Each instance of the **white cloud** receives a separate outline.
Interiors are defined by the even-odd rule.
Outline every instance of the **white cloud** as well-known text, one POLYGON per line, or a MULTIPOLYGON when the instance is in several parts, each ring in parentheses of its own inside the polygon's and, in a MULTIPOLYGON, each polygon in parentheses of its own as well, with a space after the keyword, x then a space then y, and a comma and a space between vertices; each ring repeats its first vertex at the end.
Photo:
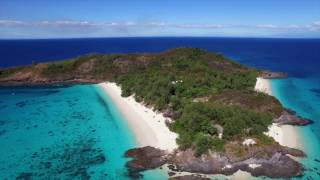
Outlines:
POLYGON ((288 26, 288 28, 297 29, 301 28, 301 26, 293 24, 292 24, 288 26))
POLYGON ((313 26, 317 26, 320 27, 320 21, 317 21, 311 24, 315 25, 313 26))
POLYGON ((263 24, 259 25, 256 25, 257 28, 270 29, 275 29, 280 28, 278 26, 271 24, 263 24))
POLYGON ((58 21, 43 21, 39 23, 38 24, 38 25, 42 26, 46 26, 63 27, 93 27, 97 26, 97 24, 89 22, 90 21, 78 21, 64 20, 60 20, 58 21))
POLYGON ((266 34, 270 35, 277 34, 297 34, 320 33, 320 21, 316 21, 312 23, 306 24, 274 25, 276 24, 227 24, 209 23, 205 24, 195 23, 173 23, 158 21, 131 21, 99 22, 94 22, 82 20, 62 20, 50 21, 48 20, 35 22, 27 21, 0 19, 0 27, 9 28, 13 27, 17 28, 21 28, 20 32, 25 32, 23 28, 34 29, 44 34, 57 34, 57 33, 69 35, 74 35, 78 33, 84 36, 90 33, 90 35, 115 35, 131 36, 148 34, 149 35, 174 34, 181 34, 188 35, 194 33, 210 35, 221 34, 227 35, 231 33, 238 35, 244 35, 256 33, 257 34, 266 34))
POLYGON ((310 30, 313 31, 320 31, 320 21, 315 21, 317 22, 313 22, 310 27, 310 30))
POLYGON ((128 22, 117 22, 105 23, 102 25, 104 25, 108 27, 163 27, 168 25, 165 23, 159 22, 161 23, 157 22, 143 22, 145 23, 137 22, 130 21, 128 22))
POLYGON ((222 25, 216 24, 177 24, 173 25, 174 27, 179 28, 195 29, 218 29, 227 27, 222 25))
POLYGON ((26 25, 26 23, 21 21, 13 20, 0 20, 0 26, 7 26, 8 27, 13 26, 17 26, 26 25))
POLYGON ((161 22, 113 22, 109 23, 105 23, 101 26, 124 28, 124 27, 131 28, 147 27, 148 28, 170 28, 189 29, 215 29, 227 27, 219 24, 180 24, 161 22))

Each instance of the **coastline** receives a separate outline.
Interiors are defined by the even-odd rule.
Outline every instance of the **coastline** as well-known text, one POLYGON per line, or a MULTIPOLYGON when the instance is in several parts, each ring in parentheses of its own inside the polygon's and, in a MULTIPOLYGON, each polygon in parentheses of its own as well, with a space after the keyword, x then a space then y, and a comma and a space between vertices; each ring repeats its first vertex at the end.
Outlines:
MULTIPOLYGON (((170 119, 164 117, 162 113, 156 112, 140 103, 135 101, 134 96, 126 97, 121 97, 121 88, 114 83, 106 82, 104 83, 100 83, 99 85, 103 90, 111 99, 128 122, 134 133, 139 147, 148 146, 154 147, 171 152, 178 147, 175 141, 178 135, 169 130, 165 123, 166 119, 170 119)), ((271 137, 281 145, 293 148, 301 149, 301 145, 299 142, 300 137, 299 137, 297 128, 293 126, 289 125, 279 125, 274 123, 269 127, 269 131, 265 133, 267 135, 271 137)), ((258 76, 255 88, 256 91, 265 93, 272 96, 272 88, 271 84, 270 79, 265 79, 258 76)))
MULTIPOLYGON (((143 104, 136 101, 133 96, 127 97, 121 97, 121 87, 113 83, 107 82, 98 84, 101 88, 110 98, 124 117, 133 131, 138 147, 152 146, 169 152, 173 152, 178 147, 175 140, 177 135, 169 130, 165 123, 168 118, 166 118, 160 113, 154 111, 150 108, 143 105, 143 104)), ((265 133, 272 137, 281 145, 293 148, 301 149, 299 142, 300 138, 296 127, 289 125, 280 125, 274 123, 269 127, 269 131, 265 133)), ((257 78, 255 89, 257 91, 263 92, 272 95, 272 87, 269 79, 257 78)), ((250 179, 251 175, 247 172, 239 170, 232 175, 226 177, 232 179, 250 179)), ((220 176, 215 174, 208 174, 207 177, 215 177, 220 176)), ((178 175, 183 175, 186 173, 181 173, 178 175)))
POLYGON ((127 97, 121 97, 121 88, 114 83, 106 82, 98 84, 103 90, 110 98, 127 121, 129 125, 134 133, 139 147, 150 146, 154 147, 171 152, 178 147, 175 140, 178 135, 170 131, 165 122, 170 119, 165 117, 160 113, 156 112, 140 103, 136 102, 133 96, 127 97))
MULTIPOLYGON (((101 88, 110 98, 124 117, 133 131, 138 147, 152 146, 170 152, 172 152, 178 147, 175 140, 178 135, 170 131, 164 122, 169 118, 166 118, 160 113, 154 111, 150 108, 143 105, 143 104, 136 101, 133 96, 127 97, 122 97, 121 94, 121 87, 120 87, 114 83, 107 82, 98 84, 101 88)), ((274 123, 269 127, 269 131, 265 133, 272 137, 281 145, 293 148, 302 149, 300 148, 298 132, 296 127, 289 125, 283 125, 279 126, 278 124, 274 123)), ((257 78, 257 82, 255 88, 256 91, 267 93, 272 96, 272 88, 271 83, 269 79, 257 78)), ((224 176, 232 179, 247 179, 251 177, 250 173, 239 170, 235 174, 228 176, 224 176)), ((213 174, 211 175, 207 174, 208 177, 212 176, 213 177, 218 176, 213 174)))
MULTIPOLYGON (((288 146, 286 147, 301 149, 300 136, 299 136, 297 127, 290 125, 278 125, 277 123, 273 123, 269 128, 269 131, 265 133, 267 135, 274 138, 274 140, 283 146, 288 146)), ((272 89, 271 80, 258 77, 256 82, 255 89, 256 91, 265 93, 269 95, 273 96, 272 89)))

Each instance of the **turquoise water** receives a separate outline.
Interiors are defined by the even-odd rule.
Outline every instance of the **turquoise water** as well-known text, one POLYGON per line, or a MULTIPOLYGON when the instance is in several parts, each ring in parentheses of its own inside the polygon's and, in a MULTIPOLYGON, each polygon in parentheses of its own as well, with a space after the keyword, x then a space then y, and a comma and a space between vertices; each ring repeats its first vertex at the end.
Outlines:
MULTIPOLYGON (((80 85, 69 87, 45 88, 0 88, 0 175, 1 179, 15 179, 16 177, 38 179, 58 178, 65 179, 86 179, 90 177, 93 179, 128 179, 125 164, 128 159, 123 157, 124 152, 129 149, 135 147, 136 143, 133 135, 125 121, 110 100, 102 91, 99 87, 92 85, 80 85)), ((164 171, 158 170, 145 172, 144 179, 164 179, 167 177, 164 171)))
POLYGON ((315 121, 315 123, 311 125, 303 127, 298 127, 298 132, 301 137, 302 141, 300 142, 302 146, 301 149, 307 154, 307 158, 302 158, 298 160, 306 167, 305 175, 301 178, 306 179, 311 177, 314 179, 320 179, 320 162, 317 162, 316 159, 320 160, 320 143, 319 139, 320 125, 319 121, 320 119, 320 92, 318 91, 320 88, 320 77, 296 78, 290 77, 292 78, 271 81, 273 93, 280 101, 284 106, 295 111, 299 115, 304 117, 309 118, 315 121))

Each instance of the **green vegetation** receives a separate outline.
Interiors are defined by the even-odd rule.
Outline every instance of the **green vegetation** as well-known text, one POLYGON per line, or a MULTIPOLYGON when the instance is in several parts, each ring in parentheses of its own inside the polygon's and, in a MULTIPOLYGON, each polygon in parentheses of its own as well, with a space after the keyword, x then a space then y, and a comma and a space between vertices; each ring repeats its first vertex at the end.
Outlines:
POLYGON ((62 62, 57 62, 49 64, 44 70, 44 74, 48 75, 53 74, 55 75, 56 74, 69 73, 74 69, 75 61, 60 61, 62 62))
MULTIPOLYGON (((273 118, 278 116, 283 109, 279 102, 273 97, 254 91, 258 70, 246 67, 229 60, 218 54, 206 52, 200 49, 186 48, 178 48, 160 54, 98 55, 89 55, 66 61, 34 65, 32 71, 49 80, 62 80, 79 78, 100 81, 114 81, 122 87, 123 96, 135 95, 136 100, 168 114, 174 120, 168 125, 171 130, 179 134, 177 141, 181 149, 193 148, 198 156, 210 150, 217 151, 225 151, 226 145, 230 142, 239 142, 246 137, 252 137, 258 140, 261 145, 273 142, 263 134, 271 123, 273 118), (222 128, 223 132, 222 140, 219 137, 219 132, 222 128)), ((2 70, 0 76, 7 76, 13 73, 2 70)), ((237 153, 241 153, 242 149, 238 147, 237 153)))
POLYGON ((260 93, 257 93, 253 90, 258 72, 256 70, 247 68, 236 63, 225 59, 222 56, 205 52, 198 49, 178 49, 170 54, 169 58, 160 58, 149 64, 147 68, 130 72, 120 76, 115 80, 120 84, 123 90, 123 96, 129 96, 134 94, 137 100, 153 106, 157 110, 169 112, 175 121, 168 126, 180 135, 177 141, 181 149, 194 148, 197 155, 204 153, 208 150, 222 151, 226 141, 236 141, 248 136, 260 138, 265 141, 267 140, 263 134, 271 123, 273 118, 282 107, 278 101, 271 97, 260 93), (223 128, 223 139, 218 139, 218 131, 215 125, 218 125, 223 128), (274 103, 270 106, 270 102, 274 103), (277 112, 273 111, 277 108, 277 112), (269 108, 262 108, 265 106, 269 108))
POLYGON ((192 147, 196 148, 197 152, 203 152, 203 149, 211 149, 221 151, 225 140, 231 141, 241 139, 241 137, 264 137, 262 133, 266 131, 272 120, 271 115, 264 113, 257 112, 238 106, 228 106, 218 103, 207 102, 205 103, 190 103, 183 107, 182 111, 182 115, 177 118, 171 125, 171 129, 179 134, 178 143, 182 149, 192 147), (218 132, 214 125, 219 124, 223 129, 223 138, 222 140, 218 138, 218 132))
POLYGON ((24 67, 13 67, 15 68, 1 69, 0 70, 0 78, 4 78, 8 77, 12 75, 16 72, 22 69, 24 67))
POLYGON ((8 70, 3 69, 5 70, 0 70, 0 77, 2 78, 7 77, 13 73, 8 70))

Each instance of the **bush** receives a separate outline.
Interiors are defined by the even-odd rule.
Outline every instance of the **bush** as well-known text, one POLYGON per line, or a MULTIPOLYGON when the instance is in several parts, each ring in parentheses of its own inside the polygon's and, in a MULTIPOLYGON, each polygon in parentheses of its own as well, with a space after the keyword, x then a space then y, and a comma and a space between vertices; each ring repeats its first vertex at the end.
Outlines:
POLYGON ((212 139, 211 137, 207 135, 202 133, 198 133, 195 138, 195 154, 196 156, 200 156, 200 155, 205 153, 210 149, 212 148, 212 139))

